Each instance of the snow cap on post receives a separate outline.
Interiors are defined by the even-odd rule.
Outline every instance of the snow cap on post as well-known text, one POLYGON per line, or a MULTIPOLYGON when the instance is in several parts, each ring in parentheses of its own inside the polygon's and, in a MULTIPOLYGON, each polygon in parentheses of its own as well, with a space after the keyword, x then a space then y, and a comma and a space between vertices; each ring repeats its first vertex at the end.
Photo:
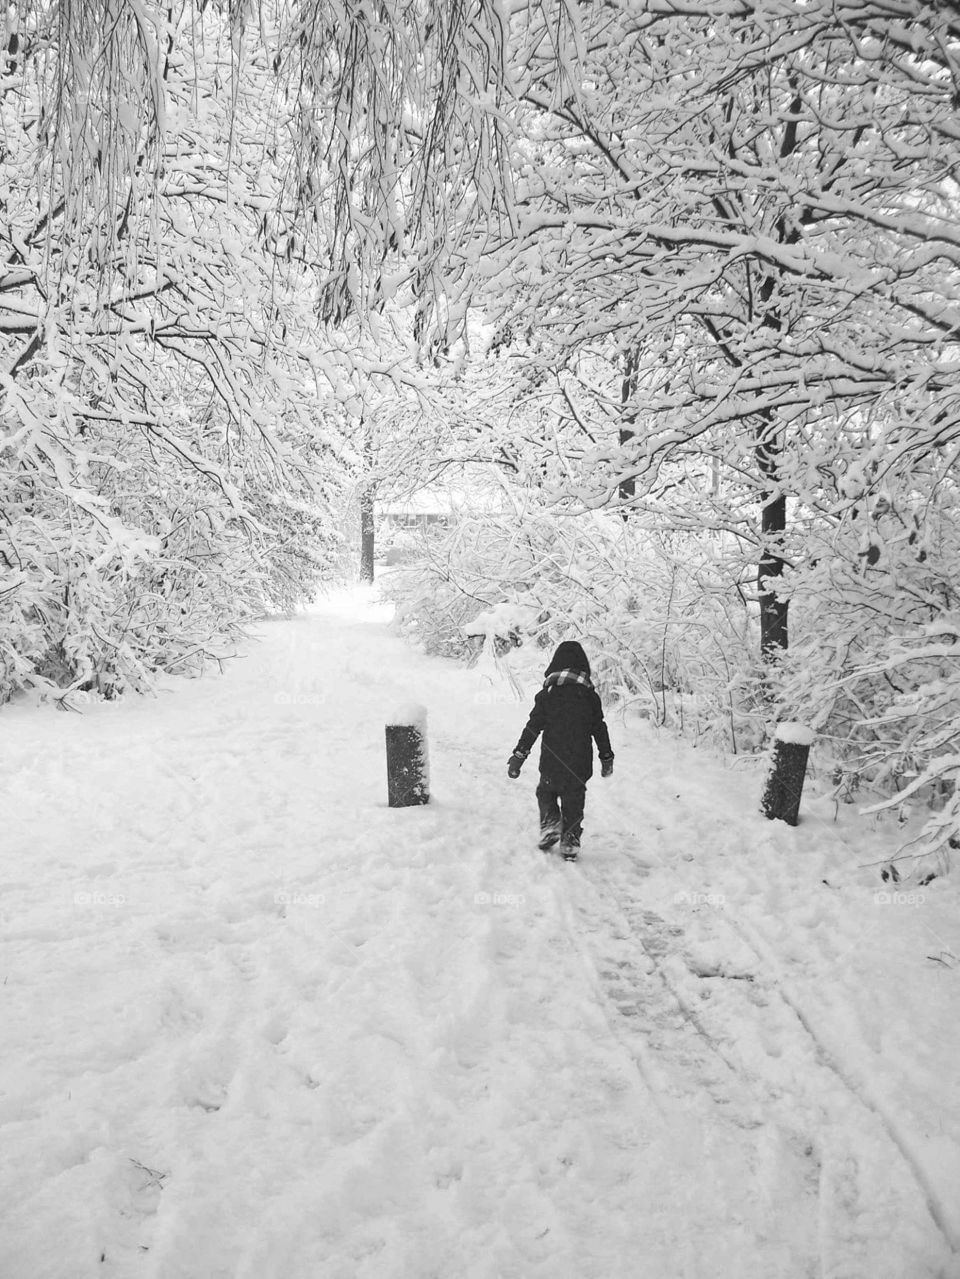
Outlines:
POLYGON ((425 732, 427 717, 427 707, 421 704, 412 702, 402 704, 396 707, 393 713, 386 719, 386 724, 390 726, 404 726, 415 727, 425 732))
POLYGON ((799 722, 789 721, 778 724, 775 735, 776 740, 810 747, 815 739, 815 731, 799 722))
POLYGON ((427 711, 425 706, 415 703, 398 706, 389 717, 385 726, 388 791, 388 803, 390 807, 422 805, 429 802, 429 772, 426 729, 427 711))

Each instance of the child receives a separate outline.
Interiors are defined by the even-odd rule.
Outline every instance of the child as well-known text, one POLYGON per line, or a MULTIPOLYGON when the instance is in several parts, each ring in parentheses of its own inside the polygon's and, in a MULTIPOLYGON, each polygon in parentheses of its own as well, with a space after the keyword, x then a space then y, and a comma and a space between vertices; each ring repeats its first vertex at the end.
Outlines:
POLYGON ((593 772, 592 739, 596 741, 603 778, 612 775, 614 757, 600 699, 591 682, 589 662, 579 642, 567 641, 559 645, 545 673, 545 684, 536 696, 532 712, 508 763, 508 777, 516 778, 539 733, 543 733, 540 760, 540 779, 536 792, 539 807, 541 836, 538 847, 545 851, 559 842, 565 860, 576 860, 580 844, 586 785, 593 772))

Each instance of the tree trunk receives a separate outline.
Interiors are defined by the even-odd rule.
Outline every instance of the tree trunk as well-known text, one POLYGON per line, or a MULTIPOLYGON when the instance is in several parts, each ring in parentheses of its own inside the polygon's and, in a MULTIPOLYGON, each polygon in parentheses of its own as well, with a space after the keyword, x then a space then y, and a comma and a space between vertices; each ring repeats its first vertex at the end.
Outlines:
MULTIPOLYGON (((376 485, 366 478, 360 493, 360 581, 373 584, 374 578, 375 540, 375 501, 376 485)), ((372 433, 369 423, 362 417, 359 424, 363 439, 363 456, 364 468, 368 476, 372 467, 374 454, 372 433)))
POLYGON ((368 485, 362 491, 360 497, 360 581, 372 584, 374 578, 375 537, 374 514, 374 486, 368 485))
MULTIPOLYGON (((756 457, 762 481, 761 552, 758 568, 760 612, 760 645, 762 661, 769 662, 788 648, 788 602, 777 598, 776 589, 786 564, 782 556, 786 526, 786 497, 781 490, 781 465, 782 443, 779 424, 769 410, 762 414, 756 437, 756 457)), ((784 327, 779 307, 774 302, 778 280, 769 273, 762 282, 759 292, 764 327, 779 333, 784 327)), ((793 117, 785 124, 779 155, 784 160, 793 154, 799 143, 797 122, 803 103, 799 94, 797 76, 792 74, 790 81, 794 91, 792 106, 793 117)), ((790 227, 782 214, 777 223, 778 241, 791 245, 799 239, 800 231, 796 224, 790 227)))
POLYGON ((768 662, 788 648, 788 601, 777 598, 777 587, 785 565, 781 552, 786 525, 786 496, 779 491, 779 462, 781 447, 776 425, 768 416, 758 429, 756 439, 756 459, 763 482, 761 492, 761 549, 758 567, 758 578, 760 613, 760 643, 761 657, 768 662))
MULTIPOLYGON (((619 433, 619 442, 622 448, 636 435, 633 428, 636 417, 636 407, 630 409, 630 405, 636 396, 639 359, 639 351, 635 349, 627 352, 624 358, 624 371, 621 387, 621 427, 619 433)), ((634 500, 636 489, 635 477, 631 476, 620 481, 618 492, 621 504, 620 515, 625 522, 628 517, 628 505, 634 500)))

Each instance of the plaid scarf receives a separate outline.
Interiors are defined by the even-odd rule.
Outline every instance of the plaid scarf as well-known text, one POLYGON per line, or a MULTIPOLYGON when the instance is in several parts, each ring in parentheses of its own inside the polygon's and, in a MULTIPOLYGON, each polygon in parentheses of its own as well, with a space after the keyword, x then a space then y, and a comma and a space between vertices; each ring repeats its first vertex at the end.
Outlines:
POLYGON ((549 674, 544 683, 544 687, 548 688, 554 684, 577 683, 589 688, 593 687, 591 680, 584 672, 571 669, 565 669, 549 674))

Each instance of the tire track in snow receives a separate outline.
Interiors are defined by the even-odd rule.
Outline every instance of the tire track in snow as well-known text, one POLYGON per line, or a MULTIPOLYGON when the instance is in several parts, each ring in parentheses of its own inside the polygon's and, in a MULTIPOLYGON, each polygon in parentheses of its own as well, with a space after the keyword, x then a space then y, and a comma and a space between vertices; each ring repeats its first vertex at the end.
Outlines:
MULTIPOLYGON (((597 865, 587 855, 570 877, 566 867, 559 887, 571 935, 575 937, 617 1034, 628 1046, 644 1079, 654 1087, 662 1114, 675 1124, 678 1146, 687 1141, 695 1155, 719 1157, 724 1167, 724 1188, 713 1190, 718 1221, 751 1213, 754 1204, 764 1204, 765 1213, 754 1221, 756 1251, 742 1250, 734 1256, 735 1273, 742 1275, 780 1273, 813 1279, 820 1275, 818 1256, 810 1241, 816 1237, 818 1182, 809 1144, 772 1097, 758 1093, 759 1080, 746 1076, 734 1053, 706 1025, 704 1019, 679 990, 665 963, 683 935, 683 929, 647 909, 642 901, 643 878, 608 859, 597 865), (683 1121, 696 1117, 695 1127, 683 1121)), ((718 1225, 706 1248, 715 1249, 722 1229, 718 1225)))
POLYGON ((867 1079, 857 1080, 852 1069, 828 1045, 815 1026, 815 1017, 792 991, 776 955, 753 928, 741 921, 730 920, 730 926, 753 950, 759 962, 776 975, 773 988, 784 1004, 788 1006, 815 1046, 818 1059, 824 1068, 831 1071, 850 1095, 866 1110, 880 1121, 891 1143, 895 1147, 924 1197, 930 1216, 952 1253, 960 1255, 960 1241, 943 1198, 928 1174, 921 1157, 913 1151, 909 1138, 902 1130, 895 1117, 872 1092, 867 1079))
MULTIPOLYGON (((818 1238, 819 1268, 825 1276, 852 1274, 848 1268, 867 1235, 882 1238, 897 1210, 897 1196, 887 1183, 895 1181, 900 1195, 914 1184, 952 1256, 957 1250, 945 1204, 893 1118, 827 1046, 801 1000, 791 995, 775 951, 746 921, 747 911, 703 910, 696 920, 688 910, 682 923, 666 923, 642 908, 633 909, 624 906, 647 958, 654 964, 667 991, 690 1013, 706 1044, 716 1045, 720 1037, 727 1046, 717 1051, 742 1086, 754 1092, 763 1108, 790 1132, 793 1146, 809 1151, 811 1172, 817 1170, 820 1200, 814 1237, 818 1238), (698 934, 712 939, 712 948, 737 958, 726 970, 701 964, 687 952, 686 935, 696 921, 698 934), (835 1075, 847 1095, 884 1130, 864 1143, 858 1124, 823 1078, 827 1072, 835 1075), (711 1000, 695 1008, 697 979, 714 979, 725 988, 722 1009, 726 1022, 739 1028, 735 1039, 726 1034, 711 1000), (887 1162, 872 1167, 870 1144, 879 1138, 904 1171, 893 1179, 887 1162), (799 1099, 784 1092, 782 1061, 785 1053, 788 1073, 803 1094, 799 1099), (851 1230, 852 1220, 871 1220, 870 1229, 851 1230)), ((585 874, 605 899, 611 915, 642 892, 642 881, 623 871, 623 855, 599 863, 581 862, 585 874)), ((935 1260, 916 1260, 930 1250, 917 1240, 917 1252, 884 1256, 874 1241, 870 1275, 901 1279, 904 1265, 927 1265, 922 1274, 947 1279, 935 1260)), ((712 810, 686 815, 694 847, 696 831, 713 827, 726 836, 726 821, 712 810)), ((739 825, 728 830, 738 845, 742 835, 739 825)), ((674 830, 680 848, 685 845, 681 832, 674 830)))
MULTIPOLYGON (((684 965, 677 970, 687 931, 679 920, 671 922, 642 904, 642 880, 607 862, 600 867, 584 862, 582 869, 598 899, 590 908, 577 901, 579 918, 597 913, 605 920, 623 919, 626 933, 641 956, 626 965, 640 980, 640 989, 633 993, 634 1004, 652 1003, 656 1041, 650 1037, 651 1028, 631 1018, 626 1035, 646 1041, 659 1066, 660 1076, 669 1079, 668 1097, 681 1107, 695 1106, 697 1097, 710 1099, 708 1123, 740 1129, 746 1149, 772 1126, 782 1135, 780 1154, 793 1165, 792 1195, 774 1207, 787 1218, 786 1227, 796 1243, 796 1274, 824 1275, 820 1246, 812 1248, 809 1241, 817 1239, 821 1214, 819 1164, 807 1130, 798 1126, 792 1108, 785 1105, 782 1089, 771 1089, 763 1075, 749 1069, 737 1052, 737 1043, 730 1035, 718 1035, 709 1025, 709 1004, 702 1002, 699 1009, 679 978, 700 975, 684 965)), ((589 963, 595 964, 603 993, 621 1016, 624 1010, 621 993, 608 982, 610 939, 625 935, 614 926, 608 930, 592 925, 586 936, 589 963)), ((734 1021, 738 1026, 762 1012, 751 998, 753 991, 744 973, 742 994, 734 1021)), ((764 1161, 758 1159, 756 1193, 763 1194, 764 1161)), ((703 988, 699 993, 702 1001, 712 992, 703 988)))
MULTIPOLYGON (((893 1110, 871 1085, 869 1056, 863 1058, 862 1068, 850 1059, 849 1044, 828 1044, 811 1002, 794 989, 787 972, 796 959, 796 939, 786 933, 782 956, 777 950, 767 901, 758 918, 754 918, 763 899, 757 883, 751 896, 749 863, 744 863, 744 886, 747 890, 740 909, 705 912, 720 942, 721 953, 747 947, 752 959, 749 969, 762 977, 766 995, 780 1002, 780 1023, 789 1022, 800 1031, 794 1043, 800 1052, 800 1039, 808 1040, 811 1063, 806 1085, 810 1093, 810 1078, 829 1072, 872 1124, 876 1121, 879 1141, 885 1146, 884 1161, 892 1156, 905 1173, 904 1190, 912 1182, 952 1257, 960 1255, 960 1219, 948 1206, 948 1197, 940 1193, 925 1162, 893 1110), (724 934, 739 944, 724 943, 724 934)), ((875 922, 861 920, 851 928, 849 921, 835 918, 843 910, 828 888, 825 899, 819 880, 813 879, 811 889, 822 898, 819 906, 807 908, 815 920, 822 914, 835 925, 825 936, 812 931, 803 939, 815 949, 828 944, 828 965, 819 969, 821 975, 838 969, 844 956, 851 956, 875 922)), ((713 830, 712 843, 728 848, 737 861, 744 842, 743 813, 737 800, 702 792, 688 814, 692 848, 697 830, 713 830)), ((849 1156, 831 1156, 830 1163, 845 1169, 840 1182, 850 1188, 850 1168, 857 1166, 861 1123, 852 1122, 835 1100, 828 1106, 823 1107, 822 1131, 834 1142, 846 1131, 849 1156)), ((845 842, 823 822, 813 817, 804 823, 799 833, 813 848, 845 842)), ((822 1083, 817 1094, 828 1098, 831 1090, 822 1083)), ((816 1099, 807 1098, 811 1114, 817 1110, 816 1099)), ((773 889, 773 900, 787 888, 773 889)), ((861 1160, 861 1180, 868 1171, 861 1160)), ((940 1273, 932 1261, 930 1273, 940 1273)), ((828 1240, 824 1241, 825 1251, 831 1251, 828 1240)), ((955 1267, 960 1275, 960 1259, 955 1267)))
MULTIPOLYGON (((581 892, 567 912, 571 934, 579 938, 585 962, 593 974, 602 999, 617 1012, 610 1022, 637 1055, 642 1073, 659 1075, 658 1092, 664 1096, 685 1096, 707 1085, 715 1101, 723 1105, 732 1100, 720 1090, 736 1076, 736 1064, 705 1028, 696 1012, 680 998, 659 962, 683 929, 668 923, 622 891, 612 895, 602 874, 582 863, 581 868, 596 897, 589 904, 581 892), (670 1056, 670 1069, 654 1062, 651 1052, 670 1056), (691 1076, 685 1093, 680 1082, 684 1076, 691 1076)), ((755 1126, 753 1121, 743 1116, 743 1127, 755 1126)))

